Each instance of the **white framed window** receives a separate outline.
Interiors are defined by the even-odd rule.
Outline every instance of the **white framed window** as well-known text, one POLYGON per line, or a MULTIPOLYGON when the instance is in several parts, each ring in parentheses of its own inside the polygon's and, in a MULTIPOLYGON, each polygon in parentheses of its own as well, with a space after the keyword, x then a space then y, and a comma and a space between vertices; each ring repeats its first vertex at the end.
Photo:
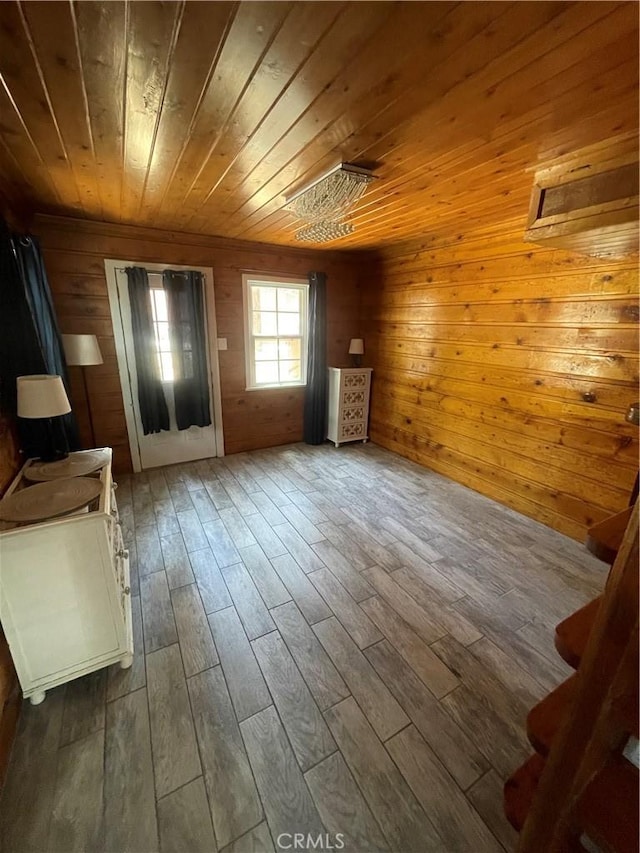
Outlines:
POLYGON ((174 382, 174 372, 170 340, 166 294, 163 288, 150 287, 149 292, 151 301, 152 317, 156 350, 160 371, 160 377, 163 382, 174 382))
POLYGON ((247 389, 305 385, 308 324, 308 283, 304 280, 245 274, 243 280, 245 327, 245 345, 247 389))

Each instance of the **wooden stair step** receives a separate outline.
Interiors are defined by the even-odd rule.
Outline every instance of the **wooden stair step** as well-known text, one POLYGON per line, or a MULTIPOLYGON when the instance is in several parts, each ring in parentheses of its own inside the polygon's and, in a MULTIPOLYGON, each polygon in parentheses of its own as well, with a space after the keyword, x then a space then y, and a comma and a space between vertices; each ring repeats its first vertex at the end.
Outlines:
POLYGON ((531 805, 534 794, 545 765, 545 759, 536 752, 508 778, 504 785, 504 811, 509 822, 518 832, 522 829, 531 805))
MULTIPOLYGON (((504 786, 504 811, 511 825, 519 832, 521 831, 531 806, 538 783, 545 765, 545 759, 534 753, 507 781, 504 786)), ((569 841, 564 853, 585 853, 585 849, 578 838, 569 841)))
POLYGON ((555 645, 559 654, 568 664, 577 669, 583 654, 601 601, 600 596, 575 612, 557 625, 555 633, 555 645))
MULTIPOLYGON (((526 728, 528 738, 531 744, 540 755, 546 757, 549 753, 554 738, 569 708, 577 687, 577 675, 573 675, 562 683, 531 709, 527 717, 526 728)), ((637 738, 639 733, 638 693, 617 697, 612 706, 612 711, 629 734, 637 738)))
POLYGON ((603 520, 590 528, 587 533, 586 546, 591 553, 608 564, 613 564, 620 546, 634 506, 629 506, 624 510, 603 520))
POLYGON ((546 757, 549 752, 553 740, 563 720, 573 698, 577 682, 577 675, 573 675, 545 697, 531 709, 527 717, 527 735, 530 742, 539 754, 546 757))
POLYGON ((589 784, 582 795, 578 805, 578 815, 585 834, 606 853, 638 853, 639 824, 638 811, 639 777, 638 769, 623 757, 619 757, 604 768, 589 784))

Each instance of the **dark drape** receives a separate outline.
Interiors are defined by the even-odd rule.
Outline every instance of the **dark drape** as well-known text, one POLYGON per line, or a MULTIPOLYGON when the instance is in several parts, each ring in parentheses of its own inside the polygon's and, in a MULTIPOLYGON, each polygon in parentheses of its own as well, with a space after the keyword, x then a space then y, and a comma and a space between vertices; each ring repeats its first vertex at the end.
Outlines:
POLYGON ((138 391, 138 398, 144 435, 170 429, 169 414, 162 386, 154 333, 148 276, 146 269, 138 267, 129 267, 125 270, 128 280, 128 289, 130 305, 138 391))
POLYGON ((308 348, 307 357, 307 382, 305 391, 303 437, 305 443, 313 445, 321 444, 326 438, 327 376, 326 341, 326 275, 322 272, 312 272, 308 274, 309 286, 308 348))
POLYGON ((186 429, 193 425, 203 427, 211 424, 205 326, 206 322, 202 273, 195 271, 184 271, 164 270, 163 283, 167 298, 167 307, 174 373, 174 391, 176 422, 179 430, 186 429))
MULTIPOLYGON (((17 408, 16 377, 20 375, 39 374, 61 375, 69 396, 69 384, 61 339, 42 256, 36 238, 11 233, 4 222, 0 222, 0 403, 3 411, 15 416, 17 408)), ((43 420, 19 419, 18 429, 22 450, 29 456, 39 456, 50 448, 52 439, 57 450, 65 451, 79 449, 80 445, 75 417, 72 411, 67 415, 51 419, 52 432, 43 420)))

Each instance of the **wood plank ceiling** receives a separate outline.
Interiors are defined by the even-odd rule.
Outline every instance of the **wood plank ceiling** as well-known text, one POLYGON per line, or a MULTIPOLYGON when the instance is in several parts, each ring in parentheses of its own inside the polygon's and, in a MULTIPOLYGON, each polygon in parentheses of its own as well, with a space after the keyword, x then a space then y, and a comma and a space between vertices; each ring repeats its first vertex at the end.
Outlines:
POLYGON ((598 2, 399 2, 5 2, 0 3, 0 190, 8 207, 289 245, 294 243, 295 219, 282 209, 285 196, 343 160, 373 166, 379 179, 360 204, 353 221, 357 230, 335 248, 370 248, 419 236, 429 223, 444 227, 463 218, 467 227, 482 224, 499 210, 502 219, 525 217, 534 164, 637 128, 637 4, 598 2), (608 113, 599 100, 615 91, 617 106, 608 113), (585 91, 585 78, 600 83, 585 91))

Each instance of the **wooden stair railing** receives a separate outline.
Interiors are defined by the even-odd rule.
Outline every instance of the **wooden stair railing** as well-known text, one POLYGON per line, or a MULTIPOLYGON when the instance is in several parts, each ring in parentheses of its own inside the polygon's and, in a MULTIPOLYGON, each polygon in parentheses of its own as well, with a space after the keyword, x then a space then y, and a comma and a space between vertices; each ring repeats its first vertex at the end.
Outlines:
POLYGON ((531 710, 527 720, 527 734, 536 751, 505 783, 505 814, 520 833, 518 853, 562 853, 585 849, 580 840, 585 836, 606 853, 638 853, 638 769, 622 754, 630 736, 638 738, 638 509, 636 502, 602 596, 557 626, 556 647, 578 671, 531 710))
POLYGON ((578 805, 578 816, 586 834, 597 846, 606 851, 632 851, 638 849, 638 769, 627 760, 620 759, 604 767, 587 786, 578 805))

